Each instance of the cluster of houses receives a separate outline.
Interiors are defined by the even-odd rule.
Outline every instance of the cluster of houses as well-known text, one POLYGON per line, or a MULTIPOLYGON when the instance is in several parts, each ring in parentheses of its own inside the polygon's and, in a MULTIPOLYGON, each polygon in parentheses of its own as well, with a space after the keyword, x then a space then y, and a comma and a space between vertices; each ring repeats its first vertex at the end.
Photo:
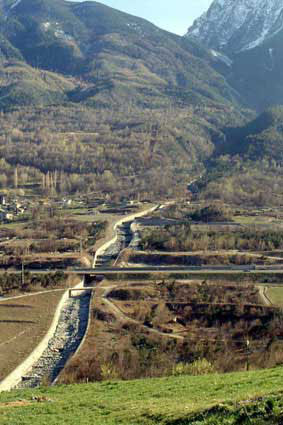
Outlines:
POLYGON ((0 194, 0 222, 3 222, 12 221, 20 215, 25 213, 27 209, 27 206, 26 201, 23 201, 16 198, 11 198, 13 199, 7 198, 5 194, 0 194))

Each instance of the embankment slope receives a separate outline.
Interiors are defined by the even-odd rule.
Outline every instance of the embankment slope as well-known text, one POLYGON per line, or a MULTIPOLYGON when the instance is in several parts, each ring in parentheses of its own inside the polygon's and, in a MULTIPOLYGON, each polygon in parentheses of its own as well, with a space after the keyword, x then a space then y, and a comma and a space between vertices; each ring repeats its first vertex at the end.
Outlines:
POLYGON ((44 388, 39 390, 15 391, 8 393, 0 393, 0 424, 7 425, 18 423, 22 425, 33 425, 46 424, 53 425, 58 424, 58 419, 66 424, 78 423, 82 425, 112 425, 116 424, 127 425, 145 425, 162 424, 167 425, 206 424, 248 424, 253 423, 258 425, 269 424, 279 424, 283 405, 281 394, 283 387, 282 380, 283 368, 276 369, 220 375, 193 377, 184 376, 123 382, 109 382, 44 388), (14 408, 4 403, 13 402, 20 399, 30 401, 32 397, 42 398, 43 402, 14 408), (52 402, 45 401, 49 398, 52 402))

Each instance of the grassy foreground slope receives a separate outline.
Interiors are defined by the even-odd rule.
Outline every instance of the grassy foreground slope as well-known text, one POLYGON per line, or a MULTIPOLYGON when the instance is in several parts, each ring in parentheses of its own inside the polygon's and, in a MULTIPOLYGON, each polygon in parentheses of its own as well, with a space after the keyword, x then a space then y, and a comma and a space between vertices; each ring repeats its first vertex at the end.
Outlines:
POLYGON ((113 382, 44 388, 39 390, 17 391, 0 394, 0 425, 6 425, 64 424, 93 425, 135 425, 142 424, 146 425, 159 424, 175 425, 196 424, 259 424, 280 424, 282 420, 283 403, 281 399, 283 368, 269 370, 221 375, 213 375, 201 377, 175 377, 124 382, 113 382), (33 396, 51 399, 42 403, 32 402, 33 396), (17 407, 12 403, 17 400, 27 400, 17 407))

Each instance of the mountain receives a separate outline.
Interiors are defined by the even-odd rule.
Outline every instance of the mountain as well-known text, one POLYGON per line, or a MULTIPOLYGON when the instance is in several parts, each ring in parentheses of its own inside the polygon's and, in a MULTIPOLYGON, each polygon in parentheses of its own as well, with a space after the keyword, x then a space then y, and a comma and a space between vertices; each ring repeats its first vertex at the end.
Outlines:
POLYGON ((188 32, 186 38, 199 42, 209 49, 212 57, 214 57, 214 66, 217 71, 221 72, 230 86, 234 88, 245 102, 246 106, 262 111, 270 106, 283 103, 283 76, 282 71, 283 49, 283 0, 214 0, 208 11, 196 20, 188 32))
POLYGON ((283 0, 214 0, 208 11, 195 21, 193 25, 189 30, 187 36, 195 38, 211 48, 225 52, 229 55, 233 55, 243 51, 248 50, 260 45, 268 38, 273 36, 281 30, 283 26, 283 0))
POLYGON ((254 119, 242 127, 222 129, 225 135, 224 142, 218 144, 214 155, 218 156, 227 154, 233 156, 238 155, 244 160, 258 161, 265 160, 276 161, 277 164, 283 164, 283 106, 278 106, 266 110, 255 119, 254 119))
POLYGON ((200 104, 236 104, 240 98, 220 74, 212 68, 213 59, 207 50, 192 41, 162 30, 147 21, 116 10, 94 1, 78 3, 61 0, 0 0, 0 73, 3 79, 0 88, 0 107, 6 108, 18 104, 29 102, 37 104, 69 102, 82 103, 92 106, 101 107, 128 102, 145 107, 161 107, 173 104, 185 105, 200 104))
POLYGON ((217 135, 221 127, 245 122, 240 105, 240 96, 226 81, 224 76, 215 68, 215 60, 208 49, 191 40, 162 30, 145 20, 119 11, 94 1, 78 2, 59 0, 0 0, 0 157, 0 188, 12 187, 14 167, 18 166, 19 182, 27 182, 42 193, 81 193, 87 191, 119 198, 151 198, 182 195, 192 177, 202 172, 204 161, 213 153, 212 135, 217 135))
POLYGON ((256 118, 241 126, 222 128, 223 139, 215 139, 215 150, 206 163, 206 171, 200 180, 195 185, 194 190, 200 193, 204 199, 210 199, 219 200, 241 206, 264 206, 269 208, 273 206, 282 206, 283 200, 282 190, 283 180, 283 105, 267 109, 256 118))

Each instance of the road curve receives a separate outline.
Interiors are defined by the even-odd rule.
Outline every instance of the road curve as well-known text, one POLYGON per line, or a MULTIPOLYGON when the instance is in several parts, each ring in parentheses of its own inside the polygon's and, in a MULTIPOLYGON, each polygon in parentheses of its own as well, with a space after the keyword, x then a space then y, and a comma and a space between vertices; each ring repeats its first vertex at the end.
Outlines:
POLYGON ((266 292, 267 292, 268 287, 266 286, 261 286, 257 285, 256 287, 259 291, 259 296, 263 304, 268 307, 273 306, 273 304, 268 296, 266 292))

